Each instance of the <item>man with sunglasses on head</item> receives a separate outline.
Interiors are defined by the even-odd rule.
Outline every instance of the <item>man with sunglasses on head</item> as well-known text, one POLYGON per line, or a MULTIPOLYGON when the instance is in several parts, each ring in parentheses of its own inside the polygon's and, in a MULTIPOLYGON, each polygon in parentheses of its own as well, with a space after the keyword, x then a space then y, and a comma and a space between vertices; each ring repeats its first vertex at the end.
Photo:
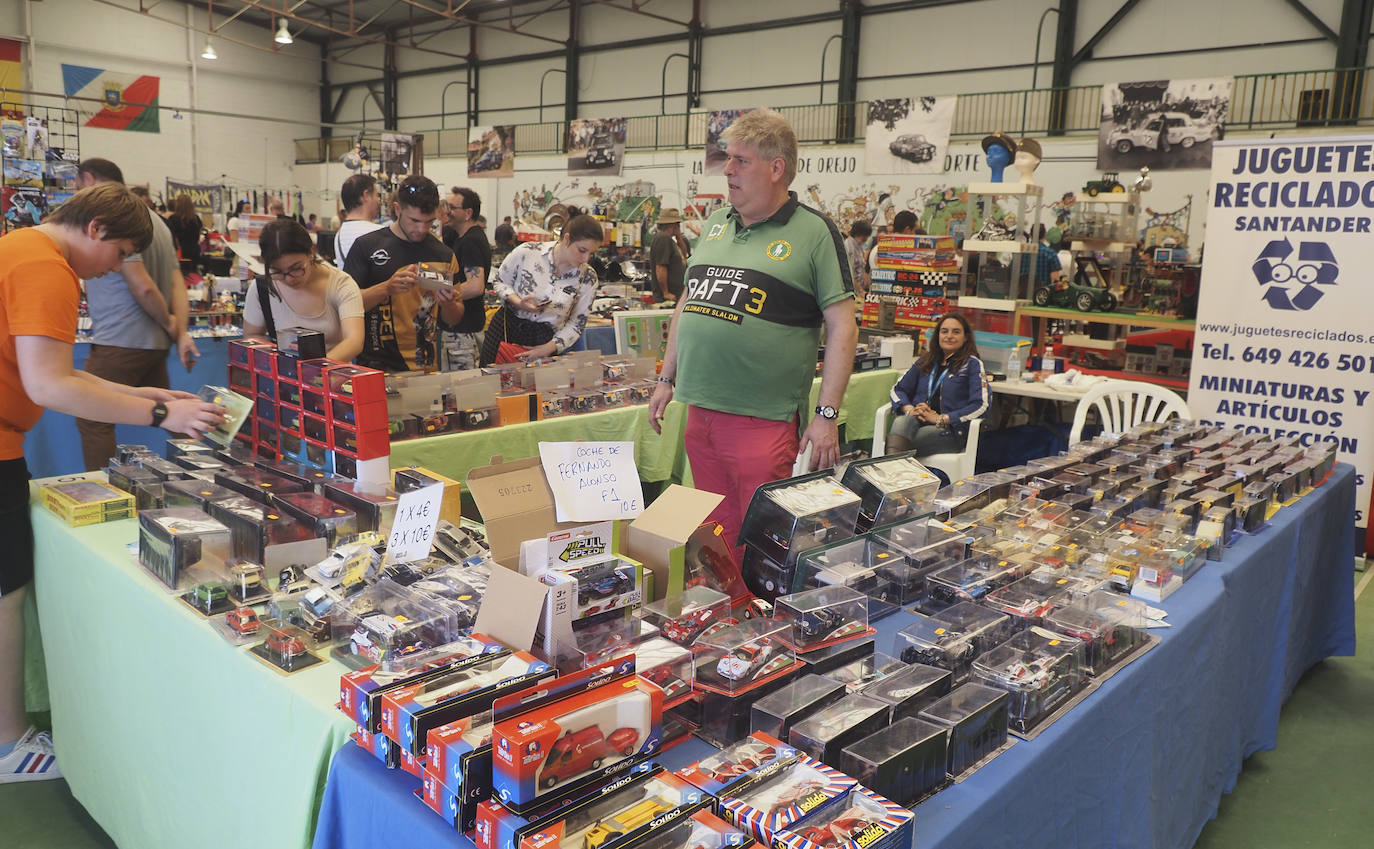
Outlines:
POLYGON ((429 178, 411 175, 402 182, 393 199, 393 222, 390 226, 358 237, 351 247, 344 268, 362 290, 365 330, 363 351, 357 358, 358 364, 388 371, 435 370, 438 366, 437 344, 441 330, 453 330, 463 318, 463 303, 454 284, 459 268, 452 251, 433 235, 440 199, 437 187, 429 178))

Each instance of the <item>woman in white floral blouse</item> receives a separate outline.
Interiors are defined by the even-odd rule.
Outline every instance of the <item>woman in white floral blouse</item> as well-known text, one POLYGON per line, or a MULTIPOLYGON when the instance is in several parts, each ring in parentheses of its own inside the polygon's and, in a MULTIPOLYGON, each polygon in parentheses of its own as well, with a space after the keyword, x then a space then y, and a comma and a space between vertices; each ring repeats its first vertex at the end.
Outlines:
POLYGON ((576 215, 565 226, 556 242, 522 243, 509 253, 495 274, 493 288, 503 305, 492 318, 486 332, 481 361, 483 366, 496 362, 501 342, 508 342, 527 348, 518 357, 523 360, 537 359, 562 353, 576 342, 584 331, 597 284, 596 274, 588 264, 589 257, 604 243, 602 224, 590 215, 576 215))

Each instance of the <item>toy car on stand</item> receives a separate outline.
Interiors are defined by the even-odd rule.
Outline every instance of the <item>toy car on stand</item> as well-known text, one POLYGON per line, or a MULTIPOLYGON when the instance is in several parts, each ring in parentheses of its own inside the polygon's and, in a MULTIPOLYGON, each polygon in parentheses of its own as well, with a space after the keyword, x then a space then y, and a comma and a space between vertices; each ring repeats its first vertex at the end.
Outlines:
POLYGON ((763 678, 790 665, 794 661, 790 656, 778 654, 778 646, 769 639, 765 638, 756 642, 737 647, 718 661, 716 671, 723 678, 730 681, 742 681, 763 678))
POLYGON ((226 615, 226 624, 235 632, 242 635, 253 635, 259 630, 260 622, 253 608, 244 607, 229 611, 226 615))
POLYGON ((285 631, 275 630, 270 634, 265 643, 266 651, 275 657, 280 665, 286 668, 290 668, 292 660, 297 656, 306 653, 306 648, 303 641, 285 631))
POLYGON ((1107 281, 1095 259, 1090 256, 1077 256, 1076 261, 1078 268, 1070 282, 1055 285, 1038 287, 1033 294, 1033 300, 1036 306, 1074 307, 1083 313, 1098 310, 1109 312, 1114 311, 1118 305, 1118 298, 1109 290, 1107 281))

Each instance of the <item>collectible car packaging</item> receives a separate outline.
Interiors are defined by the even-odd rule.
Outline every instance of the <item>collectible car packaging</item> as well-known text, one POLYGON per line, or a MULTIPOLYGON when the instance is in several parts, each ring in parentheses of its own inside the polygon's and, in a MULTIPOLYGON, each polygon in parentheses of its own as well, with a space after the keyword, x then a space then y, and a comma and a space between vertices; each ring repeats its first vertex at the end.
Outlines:
POLYGON ((973 679, 979 683, 1009 692, 1008 712, 1010 727, 1023 733, 1032 730, 1079 691, 1086 683, 1086 652, 1082 641, 1038 627, 1034 627, 1019 633, 975 659, 971 671, 973 679))
POLYGON ((735 826, 750 833, 763 844, 771 844, 775 834, 808 816, 821 814, 844 804, 857 782, 834 769, 803 755, 798 759, 760 769, 718 799, 718 813, 735 826))
POLYGON ((797 655, 804 667, 798 674, 812 673, 820 675, 826 675, 833 671, 856 661, 873 657, 876 645, 874 637, 870 636, 841 642, 797 655))
POLYGON ((731 613, 731 601, 729 595, 706 586, 689 586, 683 592, 639 607, 636 612, 637 616, 657 628, 663 637, 689 649, 701 637, 727 626, 731 613))
POLYGON ((889 712, 887 703, 859 694, 850 694, 823 708, 797 723, 790 729, 788 739, 791 744, 817 760, 830 765, 837 764, 843 748, 886 726, 889 721, 889 712))
POLYGON ((48 484, 41 487, 40 496, 44 506, 72 526, 81 526, 132 517, 136 512, 135 498, 128 492, 95 480, 80 480, 67 482, 48 484))
POLYGON ((307 527, 311 528, 314 535, 323 538, 330 547, 351 541, 358 535, 358 521, 354 511, 311 491, 294 493, 278 493, 273 495, 273 504, 307 527))
POLYGON ((386 768, 393 769, 400 765, 399 746, 379 732, 375 733, 369 732, 359 725, 349 736, 358 746, 371 754, 383 763, 386 768))
POLYGON ((388 534, 395 518, 399 495, 388 487, 368 486, 351 480, 326 484, 323 495, 355 511, 358 518, 359 531, 375 531, 384 535, 388 534))
POLYGON ((868 596, 868 621, 873 621, 893 612, 902 605, 916 601, 925 583, 921 571, 909 565, 903 553, 887 542, 870 534, 804 552, 800 557, 794 577, 793 593, 820 586, 849 587, 868 596))
POLYGON ((790 632, 784 632, 783 638, 797 651, 806 652, 871 635, 875 632, 868 624, 868 598, 861 592, 848 586, 822 586, 816 588, 779 597, 775 606, 775 618, 791 625, 790 632))
POLYGON ((906 520, 933 513, 931 501, 940 484, 937 477, 917 461, 915 451, 852 462, 846 468, 840 483, 859 496, 861 503, 857 529, 862 532, 874 527, 906 520))
POLYGON ((910 807, 946 786, 948 779, 946 771, 949 730, 928 721, 908 716, 844 749, 839 760, 842 771, 857 778, 861 785, 906 807, 910 807))
POLYGON ((660 636, 653 636, 639 643, 633 647, 638 675, 663 689, 664 707, 671 707, 691 695, 694 667, 692 652, 660 636))
POLYGON ((928 595, 918 607, 923 613, 937 613, 950 606, 962 602, 979 601, 992 591, 1008 585, 1033 571, 1032 564, 983 556, 975 556, 964 561, 934 571, 927 577, 928 595))
POLYGON ((856 787, 849 794, 845 804, 832 806, 808 816, 773 836, 772 846, 776 849, 904 849, 912 843, 913 812, 865 787, 856 787))
POLYGON ((559 820, 521 837, 517 849, 569 849, 620 846, 636 839, 650 835, 688 818, 696 812, 709 809, 713 799, 671 772, 662 771, 660 766, 648 779, 564 809, 559 820))
POLYGON ((340 677, 339 709, 367 732, 377 733, 381 732, 381 697, 386 692, 413 684, 425 678, 441 675, 452 664, 483 654, 494 654, 504 651, 505 647, 494 641, 480 635, 474 635, 417 654, 397 659, 383 666, 373 666, 345 673, 340 677))
POLYGON ((775 560, 752 545, 746 543, 743 547, 740 570, 743 576, 743 583, 747 590, 757 597, 770 602, 778 596, 787 593, 795 582, 796 564, 785 561, 775 560))
POLYGON ((264 469, 246 466, 241 466, 222 470, 216 474, 215 481, 218 484, 265 505, 271 505, 271 496, 276 493, 302 492, 310 488, 300 483, 264 469))
POLYGON ((952 560, 962 560, 967 556, 969 542, 967 534, 954 531, 942 523, 932 519, 918 518, 890 526, 875 528, 871 535, 876 539, 881 540, 905 556, 908 564, 922 574, 926 573, 929 567, 952 560))
POLYGON ((789 675, 801 666, 786 641, 791 625, 782 621, 753 618, 721 630, 706 639, 699 639, 700 650, 696 657, 696 688, 729 696, 736 696, 775 679, 789 675))
POLYGON ((500 803, 495 797, 480 802, 477 807, 476 825, 472 837, 479 849, 514 849, 523 838, 555 823, 574 807, 593 804, 599 799, 627 791, 632 794, 663 771, 653 763, 644 762, 635 765, 625 774, 606 780, 574 798, 559 798, 548 804, 538 806, 521 814, 500 803))
POLYGON ((725 849, 729 847, 749 847, 757 845, 750 837, 709 811, 700 810, 685 818, 651 831, 643 836, 629 838, 616 844, 616 849, 679 849, 686 846, 695 849, 725 849))
POLYGON ((858 496, 837 482, 828 470, 761 485, 754 493, 743 520, 738 543, 751 545, 773 560, 791 566, 802 551, 834 541, 854 536, 861 504, 858 496))
POLYGON ((988 594, 983 603, 988 608, 1006 613, 1011 616, 1011 621, 1018 630, 1041 624, 1046 615, 1069 601, 1069 581, 1065 578, 1032 574, 988 594))
POLYGON ((234 491, 206 481, 195 479, 176 481, 168 481, 164 486, 164 507, 192 507, 208 512, 210 504, 232 498, 243 497, 234 491))
POLYGON ((932 501, 936 519, 943 520, 955 515, 969 511, 980 509, 995 500, 994 487, 989 484, 966 480, 953 483, 938 490, 932 501))
POLYGON ((1112 668, 1139 646, 1148 640, 1145 603, 1137 599, 1128 599, 1111 592, 1097 591, 1049 614, 1045 621, 1046 627, 1082 641, 1084 645, 1086 668, 1090 675, 1097 676, 1112 668))
POLYGON ((418 757, 424 754, 429 729, 491 709, 496 698, 523 690, 532 684, 552 680, 557 674, 549 665, 524 652, 517 651, 509 654, 495 654, 468 659, 452 666, 444 673, 401 688, 390 690, 382 695, 382 732, 418 757))
POLYGON ((494 707, 493 786, 500 803, 518 812, 526 812, 557 799, 572 799, 609 778, 627 771, 634 762, 658 752, 661 742, 662 688, 634 675, 634 658, 621 658, 497 700, 494 707))
POLYGON ((829 678, 845 685, 847 693, 857 693, 872 682, 903 669, 906 665, 903 661, 882 653, 874 653, 824 673, 824 677, 829 678))
POLYGON ((949 729, 948 759, 946 770, 950 777, 956 778, 979 763, 1006 743, 1008 735, 1008 694, 1004 691, 974 683, 967 683, 953 690, 950 695, 934 703, 921 712, 918 718, 949 729))
POLYGON ((901 654, 902 660, 908 663, 920 663, 948 670, 953 674, 953 684, 959 684, 968 677, 970 666, 974 658, 1010 637, 1015 630, 1008 615, 972 603, 964 602, 950 607, 935 616, 915 614, 916 621, 899 632, 899 646, 903 640, 907 643, 901 654))
POLYGON ((698 762, 679 769, 677 773, 695 786, 716 797, 725 796, 735 786, 750 780, 754 773, 776 764, 780 766, 800 758, 800 752, 777 738, 762 732, 754 732, 747 737, 698 762))
POLYGON ((450 642, 460 636, 460 631, 472 623, 462 623, 453 608, 385 576, 348 599, 346 605, 334 604, 329 617, 335 637, 348 636, 348 644, 336 650, 342 660, 346 659, 358 667, 378 663, 450 642))
POLYGON ((914 664, 884 676, 866 685, 859 691, 862 695, 878 700, 889 706, 888 721, 893 722, 904 717, 914 716, 927 705, 948 694, 952 686, 952 674, 947 670, 920 664, 914 664))
POLYGON ((148 511, 139 514, 139 562, 167 586, 174 589, 178 587, 185 572, 204 562, 210 571, 219 574, 230 556, 230 534, 228 528, 199 509, 182 507, 148 511))
POLYGON ((478 802, 491 796, 491 713, 488 711, 434 728, 428 731, 419 795, 428 806, 464 833, 472 832, 475 828, 478 802))
POLYGON ((751 728, 756 734, 760 732, 779 739, 785 739, 794 725, 817 711, 841 699, 846 693, 845 685, 817 674, 806 674, 779 690, 754 702, 751 711, 751 728))

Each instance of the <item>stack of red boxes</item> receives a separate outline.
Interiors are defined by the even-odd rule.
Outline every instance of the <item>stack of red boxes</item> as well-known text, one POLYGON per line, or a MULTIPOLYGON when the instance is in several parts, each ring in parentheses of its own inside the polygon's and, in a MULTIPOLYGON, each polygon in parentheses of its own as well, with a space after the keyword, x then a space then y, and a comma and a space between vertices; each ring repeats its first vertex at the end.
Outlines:
POLYGON ((388 478, 389 439, 384 372, 324 359, 299 360, 279 352, 270 342, 258 339, 230 341, 229 381, 232 388, 255 399, 254 415, 237 435, 266 460, 302 462, 359 481, 376 475, 388 478))

